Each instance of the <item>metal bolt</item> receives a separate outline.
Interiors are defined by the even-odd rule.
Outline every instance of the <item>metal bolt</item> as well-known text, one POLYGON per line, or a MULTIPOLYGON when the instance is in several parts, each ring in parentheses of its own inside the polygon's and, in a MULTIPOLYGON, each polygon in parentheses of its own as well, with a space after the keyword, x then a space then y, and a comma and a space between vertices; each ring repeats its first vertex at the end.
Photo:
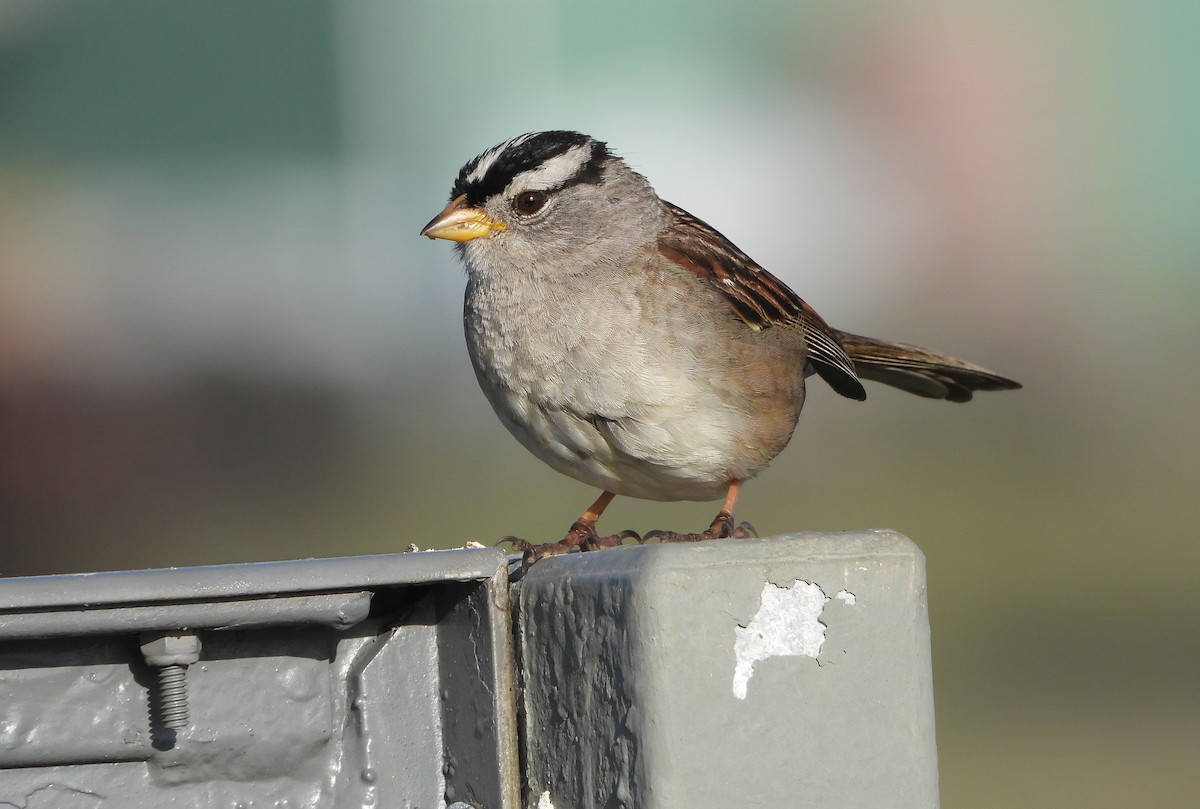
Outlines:
POLYGON ((158 669, 158 693, 151 696, 158 701, 152 704, 152 716, 156 705, 161 728, 174 732, 186 728, 189 722, 186 675, 187 666, 198 661, 201 645, 199 638, 193 633, 175 633, 158 632, 142 634, 141 639, 141 651, 147 664, 158 669))
POLYGON ((186 728, 189 722, 187 699, 186 667, 181 665, 167 665, 158 670, 159 688, 159 705, 163 727, 175 730, 186 728))

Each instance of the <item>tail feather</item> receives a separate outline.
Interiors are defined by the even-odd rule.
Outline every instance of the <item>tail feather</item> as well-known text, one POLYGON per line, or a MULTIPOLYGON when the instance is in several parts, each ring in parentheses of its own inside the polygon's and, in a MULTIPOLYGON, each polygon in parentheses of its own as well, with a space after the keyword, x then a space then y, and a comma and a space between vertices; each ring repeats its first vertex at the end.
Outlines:
POLYGON ((923 397, 962 402, 971 401, 974 391, 1017 389, 1022 387, 1020 383, 998 375, 980 366, 952 357, 940 354, 915 346, 884 341, 835 330, 836 339, 853 362, 858 376, 892 386, 923 397))

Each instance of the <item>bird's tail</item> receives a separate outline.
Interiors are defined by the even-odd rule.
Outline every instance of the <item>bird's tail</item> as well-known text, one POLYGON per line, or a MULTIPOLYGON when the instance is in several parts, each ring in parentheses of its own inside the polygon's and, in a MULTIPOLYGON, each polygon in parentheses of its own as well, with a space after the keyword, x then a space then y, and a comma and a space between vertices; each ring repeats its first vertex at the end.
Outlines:
POLYGON ((858 376, 892 386, 920 396, 957 402, 968 402, 976 390, 1001 390, 1022 388, 1020 383, 998 375, 980 366, 949 356, 940 354, 915 346, 884 341, 835 330, 836 339, 853 362, 858 376))

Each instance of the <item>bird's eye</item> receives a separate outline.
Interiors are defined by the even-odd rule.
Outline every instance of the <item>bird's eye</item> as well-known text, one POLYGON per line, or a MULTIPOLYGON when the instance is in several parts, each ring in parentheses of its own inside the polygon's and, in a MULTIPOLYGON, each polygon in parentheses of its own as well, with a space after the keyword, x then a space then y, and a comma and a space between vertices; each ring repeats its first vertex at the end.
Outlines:
POLYGON ((530 216, 535 214, 543 208, 548 198, 547 192, 543 191, 527 191, 519 194, 515 199, 513 205, 515 211, 519 214, 525 216, 530 216))

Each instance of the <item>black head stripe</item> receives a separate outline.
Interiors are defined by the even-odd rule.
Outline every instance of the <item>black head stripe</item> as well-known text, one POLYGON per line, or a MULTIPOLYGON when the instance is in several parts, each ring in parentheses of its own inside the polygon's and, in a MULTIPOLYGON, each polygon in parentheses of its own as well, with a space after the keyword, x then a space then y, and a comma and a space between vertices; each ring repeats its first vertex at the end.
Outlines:
POLYGON ((503 191, 515 177, 577 146, 590 144, 592 148, 591 158, 584 163, 580 171, 558 187, 563 187, 583 182, 599 182, 602 162, 609 155, 606 144, 579 133, 568 131, 548 131, 523 135, 499 145, 474 158, 461 168, 449 198, 454 199, 465 193, 469 205, 480 206, 490 197, 503 191))

